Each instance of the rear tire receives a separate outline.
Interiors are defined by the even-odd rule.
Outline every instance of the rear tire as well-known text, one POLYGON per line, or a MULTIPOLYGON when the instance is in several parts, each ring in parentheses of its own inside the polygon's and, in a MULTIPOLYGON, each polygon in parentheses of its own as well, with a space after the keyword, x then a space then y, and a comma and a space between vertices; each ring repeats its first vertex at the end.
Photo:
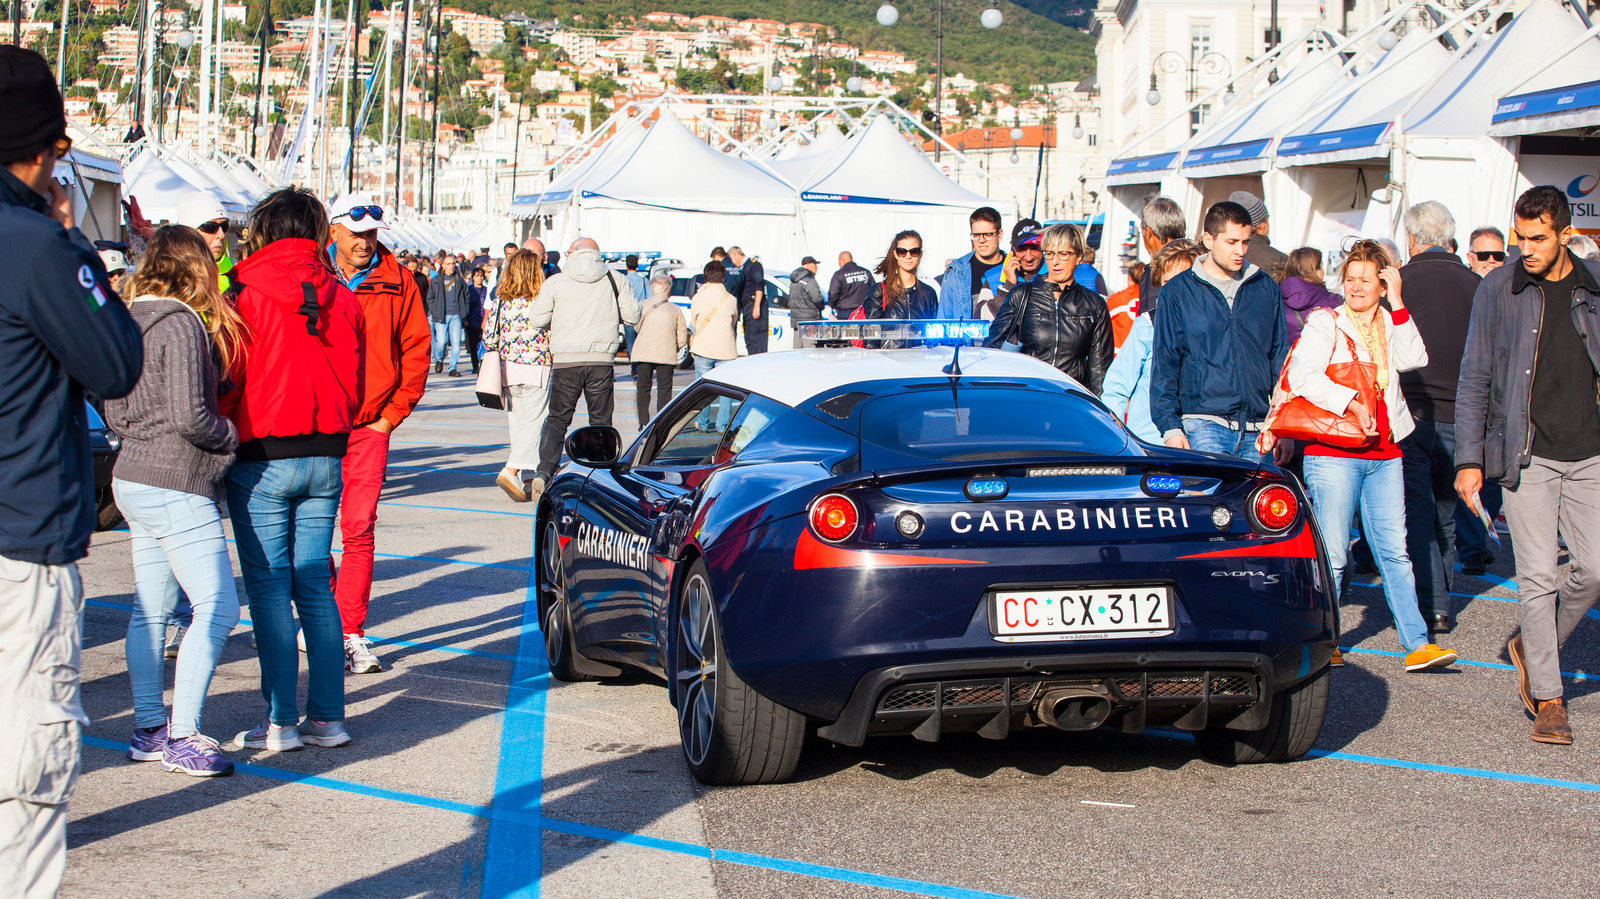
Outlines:
POLYGON ((1299 758, 1311 749, 1319 735, 1325 715, 1329 693, 1329 667, 1323 669, 1295 686, 1272 696, 1267 728, 1255 732, 1231 730, 1213 726, 1193 734, 1201 752, 1209 760, 1226 765, 1290 761, 1299 758))
POLYGON ((560 559, 561 546, 553 514, 543 525, 541 558, 537 562, 539 569, 539 621, 551 676, 557 680, 569 682, 593 681, 597 678, 578 670, 569 609, 560 559))
POLYGON ((674 674, 680 735, 689 769, 697 780, 708 785, 734 785, 782 782, 790 777, 798 764, 806 731, 806 717, 762 696, 743 682, 727 663, 715 602, 704 561, 697 560, 684 581, 673 622, 674 674))

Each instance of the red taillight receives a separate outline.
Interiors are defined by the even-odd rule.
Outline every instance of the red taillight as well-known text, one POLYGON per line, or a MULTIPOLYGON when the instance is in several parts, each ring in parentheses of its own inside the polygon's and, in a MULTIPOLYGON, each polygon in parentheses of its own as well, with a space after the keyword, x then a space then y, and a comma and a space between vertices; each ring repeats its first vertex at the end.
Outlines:
POLYGON ((1255 521, 1263 530, 1274 532, 1282 531, 1291 525, 1296 519, 1298 510, 1298 502, 1292 491, 1281 485, 1270 485, 1259 490, 1254 497, 1253 510, 1255 521))
POLYGON ((854 503, 844 495, 832 494, 820 498, 813 503, 810 513, 810 526, 822 539, 834 542, 842 541, 855 531, 858 520, 858 514, 854 503))

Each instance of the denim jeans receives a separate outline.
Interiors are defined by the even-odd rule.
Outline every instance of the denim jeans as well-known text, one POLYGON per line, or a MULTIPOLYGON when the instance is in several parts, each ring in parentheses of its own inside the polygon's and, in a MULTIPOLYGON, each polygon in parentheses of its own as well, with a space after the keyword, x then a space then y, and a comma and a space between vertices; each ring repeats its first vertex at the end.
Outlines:
POLYGON ((226 480, 228 501, 258 649, 262 695, 269 705, 271 722, 280 726, 300 723, 297 688, 299 665, 291 600, 304 633, 310 678, 306 706, 307 717, 318 722, 344 720, 344 660, 340 616, 330 584, 330 546, 342 488, 341 459, 330 457, 303 457, 235 463, 226 480))
POLYGON ((163 698, 163 652, 166 623, 178 605, 181 594, 188 596, 193 610, 193 624, 183 639, 176 662, 170 736, 175 739, 199 732, 205 698, 228 635, 239 620, 239 603, 218 505, 207 497, 115 479, 112 486, 117 503, 128 522, 134 573, 136 604, 129 621, 125 650, 133 697, 135 727, 156 727, 168 721, 163 698))
POLYGON ((541 431, 539 473, 547 483, 552 479, 559 465, 565 439, 581 395, 587 407, 589 425, 612 426, 614 395, 614 373, 611 364, 595 364, 553 369, 552 373, 548 415, 541 431))
POLYGON ((1211 421, 1189 418, 1182 421, 1183 430, 1192 449, 1231 456, 1258 464, 1270 460, 1270 455, 1264 455, 1256 451, 1256 442, 1259 432, 1248 430, 1237 431, 1211 421))
POLYGON ((1417 420, 1415 431, 1402 444, 1406 507, 1407 551, 1412 562, 1419 602, 1423 615, 1449 614, 1451 609, 1449 594, 1455 533, 1456 507, 1454 455, 1456 442, 1453 424, 1417 420))
MULTIPOLYGON (((1464 565, 1476 562, 1486 566, 1494 562, 1494 547, 1488 540, 1485 527, 1474 512, 1463 503, 1456 502, 1455 529, 1457 560, 1464 565)), ((1486 481, 1480 491, 1479 497, 1491 519, 1500 514, 1503 504, 1502 488, 1497 482, 1486 481)))
POLYGON ((1323 542, 1326 546, 1335 586, 1343 585, 1350 542, 1350 525, 1359 507, 1365 535, 1381 571, 1385 597, 1394 619, 1400 643, 1408 653, 1428 643, 1427 630, 1419 611, 1413 573, 1406 549, 1403 464, 1401 459, 1363 460, 1307 454, 1304 460, 1305 484, 1323 542))
MULTIPOLYGON (((696 417, 695 427, 701 430, 709 430, 714 413, 716 418, 716 430, 720 432, 726 428, 731 407, 731 399, 723 397, 709 405, 696 417)), ((710 371, 719 365, 733 360, 719 360, 697 355, 692 355, 696 378, 702 378, 710 371)))
POLYGON ((460 315, 447 315, 443 322, 430 321, 432 333, 432 359, 436 362, 446 361, 446 345, 448 341, 448 371, 457 371, 463 340, 463 328, 460 315))

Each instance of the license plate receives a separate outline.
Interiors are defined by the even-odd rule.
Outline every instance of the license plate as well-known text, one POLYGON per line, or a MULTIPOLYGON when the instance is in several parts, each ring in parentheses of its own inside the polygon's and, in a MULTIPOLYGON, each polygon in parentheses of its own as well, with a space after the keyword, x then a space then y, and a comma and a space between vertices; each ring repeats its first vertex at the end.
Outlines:
POLYGON ((1125 586, 1121 587, 1068 588, 998 591, 991 595, 993 631, 997 639, 1006 642, 1116 638, 1162 635, 1173 631, 1170 589, 1165 586, 1125 586))

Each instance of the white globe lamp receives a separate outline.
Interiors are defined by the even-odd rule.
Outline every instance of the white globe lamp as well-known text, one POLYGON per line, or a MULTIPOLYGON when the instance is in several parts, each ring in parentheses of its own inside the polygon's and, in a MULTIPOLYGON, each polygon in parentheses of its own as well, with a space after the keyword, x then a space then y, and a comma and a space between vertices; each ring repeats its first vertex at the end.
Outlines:
POLYGON ((1381 49, 1385 51, 1390 51, 1399 43, 1399 37, 1392 31, 1387 31, 1380 36, 1378 43, 1381 49))
POLYGON ((858 93, 862 91, 864 86, 863 80, 857 76, 852 76, 846 80, 846 90, 852 93, 858 93))
POLYGON ((891 4, 886 3, 877 10, 876 18, 879 24, 886 27, 893 26, 898 21, 899 15, 897 8, 891 4))
POLYGON ((980 14, 980 22, 986 28, 992 30, 999 28, 1004 20, 1000 9, 990 7, 980 14))

